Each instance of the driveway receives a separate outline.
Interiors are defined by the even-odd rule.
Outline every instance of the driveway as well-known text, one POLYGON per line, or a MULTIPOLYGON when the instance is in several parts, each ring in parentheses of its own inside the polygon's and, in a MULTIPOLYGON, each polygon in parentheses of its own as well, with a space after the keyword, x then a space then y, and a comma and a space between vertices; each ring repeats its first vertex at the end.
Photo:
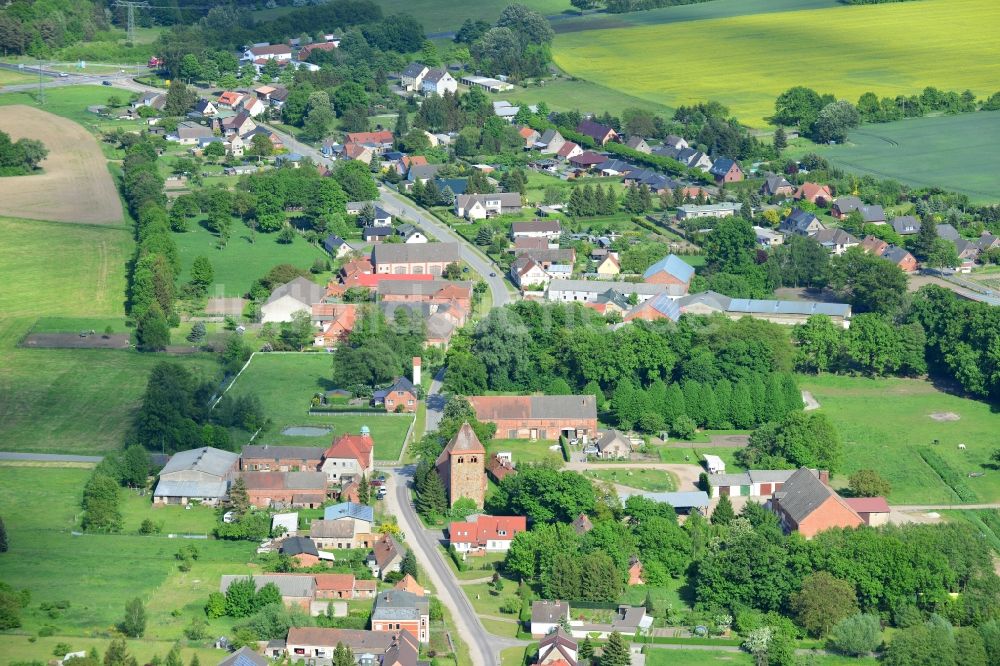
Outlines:
POLYGON ((508 647, 528 645, 526 641, 494 636, 486 631, 437 547, 441 535, 440 531, 426 530, 419 521, 410 499, 408 486, 412 479, 414 466, 393 469, 386 499, 389 512, 397 517, 408 546, 413 550, 421 570, 433 586, 442 603, 450 612, 458 633, 469 648, 472 666, 500 666, 500 651, 508 647))
POLYGON ((698 490, 698 482, 699 476, 704 470, 701 466, 690 464, 656 463, 607 463, 569 462, 562 468, 571 471, 649 469, 667 471, 673 473, 678 479, 678 491, 693 491, 698 490))

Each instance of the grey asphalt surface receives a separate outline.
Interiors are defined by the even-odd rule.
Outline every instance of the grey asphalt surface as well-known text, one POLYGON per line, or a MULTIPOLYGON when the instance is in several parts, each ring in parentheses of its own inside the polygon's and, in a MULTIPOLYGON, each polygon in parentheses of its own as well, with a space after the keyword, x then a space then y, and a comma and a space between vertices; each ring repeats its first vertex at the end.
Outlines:
POLYGON ((444 397, 441 393, 442 385, 445 369, 442 367, 432 380, 429 391, 426 398, 427 411, 425 423, 425 432, 429 432, 437 429, 443 414, 443 410, 445 403, 444 397))
POLYGON ((397 516, 408 546, 413 550, 420 567, 431 582, 440 600, 450 611, 458 632, 469 648, 473 666, 500 666, 500 651, 508 647, 525 646, 529 642, 496 636, 487 632, 437 547, 442 532, 424 529, 411 502, 408 486, 412 479, 414 466, 394 469, 386 499, 391 514, 397 516))
POLYGON ((0 452, 0 460, 15 461, 50 462, 68 462, 99 463, 104 458, 100 456, 90 456, 36 453, 0 452))

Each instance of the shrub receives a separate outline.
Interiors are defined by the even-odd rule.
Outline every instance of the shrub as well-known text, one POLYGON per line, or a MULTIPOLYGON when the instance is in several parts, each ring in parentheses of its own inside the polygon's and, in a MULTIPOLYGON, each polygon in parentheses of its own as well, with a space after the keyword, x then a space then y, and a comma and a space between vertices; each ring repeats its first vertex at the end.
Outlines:
POLYGON ((830 644, 833 649, 844 654, 852 656, 859 656, 867 654, 875 650, 881 642, 880 624, 877 615, 859 613, 843 619, 831 629, 830 644))
POLYGON ((925 447, 918 449, 918 453, 924 460, 955 493, 962 502, 974 502, 979 499, 976 493, 968 486, 963 478, 936 452, 931 449, 925 447))

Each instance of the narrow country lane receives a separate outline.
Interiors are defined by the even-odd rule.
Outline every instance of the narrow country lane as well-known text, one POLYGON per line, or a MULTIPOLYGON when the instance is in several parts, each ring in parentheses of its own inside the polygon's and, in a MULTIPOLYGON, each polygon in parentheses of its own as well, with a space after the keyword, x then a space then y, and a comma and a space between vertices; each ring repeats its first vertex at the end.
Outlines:
POLYGON ((438 597, 451 614, 458 633, 469 648, 473 666, 500 666, 500 651, 508 647, 528 645, 527 642, 493 635, 487 632, 445 561, 430 531, 423 528, 410 500, 408 485, 412 478, 414 467, 394 468, 386 500, 390 513, 397 516, 407 544, 414 552, 419 565, 435 589, 438 597))

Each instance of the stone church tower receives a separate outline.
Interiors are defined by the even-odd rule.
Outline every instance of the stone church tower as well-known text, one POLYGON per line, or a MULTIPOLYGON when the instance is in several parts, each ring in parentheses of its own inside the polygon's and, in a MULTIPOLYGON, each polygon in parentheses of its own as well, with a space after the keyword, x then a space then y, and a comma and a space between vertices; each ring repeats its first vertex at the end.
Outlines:
POLYGON ((448 493, 449 505, 453 506, 460 498, 465 497, 473 500, 478 508, 482 508, 484 504, 487 482, 485 471, 486 450, 469 424, 465 422, 437 459, 436 468, 448 493))

